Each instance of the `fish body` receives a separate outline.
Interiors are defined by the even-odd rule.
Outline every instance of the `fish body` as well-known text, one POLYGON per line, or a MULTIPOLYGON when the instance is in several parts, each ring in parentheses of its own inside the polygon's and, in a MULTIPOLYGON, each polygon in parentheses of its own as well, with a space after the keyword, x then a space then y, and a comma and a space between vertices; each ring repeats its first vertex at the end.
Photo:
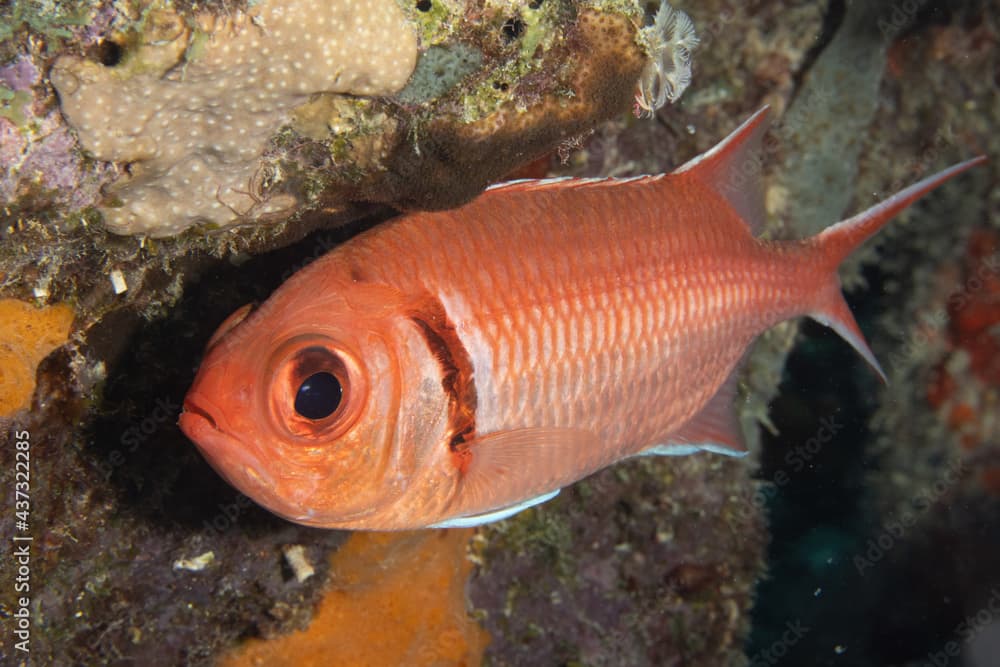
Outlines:
POLYGON ((842 296, 837 271, 839 262, 904 206, 979 160, 955 166, 812 238, 798 241, 765 241, 754 235, 764 218, 760 189, 744 175, 757 164, 767 112, 764 108, 711 151, 670 174, 629 179, 524 181, 495 187, 460 209, 403 216, 350 240, 293 276, 256 310, 238 312, 215 334, 186 402, 180 426, 224 477, 268 509, 295 522, 331 528, 395 529, 476 524, 498 519, 553 496, 559 489, 618 460, 642 454, 745 453, 734 414, 735 371, 754 337, 778 322, 806 314, 834 328, 881 374, 842 296))

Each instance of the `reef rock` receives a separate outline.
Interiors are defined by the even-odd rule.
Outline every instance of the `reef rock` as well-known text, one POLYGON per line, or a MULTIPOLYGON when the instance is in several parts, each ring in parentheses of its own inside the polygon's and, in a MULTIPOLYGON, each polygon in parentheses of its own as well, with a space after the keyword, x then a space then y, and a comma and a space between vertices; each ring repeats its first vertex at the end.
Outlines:
POLYGON ((690 80, 691 49, 698 43, 688 17, 666 7, 654 24, 643 29, 640 3, 399 2, 387 0, 371 3, 266 0, 226 13, 184 10, 145 1, 97 9, 104 29, 84 36, 74 54, 56 58, 48 77, 58 94, 61 110, 86 153, 104 167, 104 198, 94 198, 105 226, 115 233, 170 237, 194 226, 212 228, 289 219, 312 210, 341 210, 350 202, 378 202, 401 208, 440 209, 463 203, 522 164, 584 134, 630 107, 637 88, 646 111, 677 99, 690 80))

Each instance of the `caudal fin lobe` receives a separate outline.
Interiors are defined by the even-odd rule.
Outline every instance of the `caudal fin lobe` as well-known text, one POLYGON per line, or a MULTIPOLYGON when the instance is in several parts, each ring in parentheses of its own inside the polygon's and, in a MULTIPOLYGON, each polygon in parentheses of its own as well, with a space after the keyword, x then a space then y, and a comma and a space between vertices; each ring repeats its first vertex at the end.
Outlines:
POLYGON ((847 305, 840 288, 837 270, 843 260, 899 213, 917 200, 947 181, 973 167, 986 162, 985 156, 980 156, 951 167, 920 181, 861 213, 829 227, 813 239, 823 264, 822 270, 827 271, 833 280, 817 294, 817 299, 808 314, 817 321, 832 328, 856 350, 885 382, 886 376, 876 360, 847 305))

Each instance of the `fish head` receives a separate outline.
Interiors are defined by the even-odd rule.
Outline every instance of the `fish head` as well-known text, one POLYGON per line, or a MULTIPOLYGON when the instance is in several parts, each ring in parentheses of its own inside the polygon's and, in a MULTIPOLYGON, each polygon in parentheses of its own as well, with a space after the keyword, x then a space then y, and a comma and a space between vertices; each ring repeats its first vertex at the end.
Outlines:
POLYGON ((445 451, 448 406, 439 365, 408 312, 406 299, 391 287, 352 285, 327 296, 312 290, 286 290, 287 285, 255 311, 238 310, 213 337, 185 402, 179 425, 215 469, 236 488, 277 515, 307 525, 336 528, 396 528, 420 522, 411 516, 420 512, 431 487, 441 488, 441 480, 428 480, 445 451))

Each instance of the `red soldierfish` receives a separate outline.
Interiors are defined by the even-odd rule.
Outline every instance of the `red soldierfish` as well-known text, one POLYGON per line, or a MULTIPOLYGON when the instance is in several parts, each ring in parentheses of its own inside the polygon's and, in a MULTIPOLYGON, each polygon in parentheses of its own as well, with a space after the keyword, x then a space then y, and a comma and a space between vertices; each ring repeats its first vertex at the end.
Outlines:
POLYGON ((882 374, 842 296, 836 269, 843 259, 905 206, 983 158, 956 165, 807 240, 766 242, 753 235, 764 218, 760 187, 746 182, 746 166, 755 166, 768 112, 764 108, 713 149, 670 174, 626 179, 563 179, 515 182, 494 187, 463 207, 451 211, 408 214, 352 239, 293 276, 254 312, 248 306, 231 316, 215 335, 185 403, 179 424, 219 473, 240 490, 276 514, 306 525, 350 529, 397 529, 478 524, 502 518, 555 495, 563 487, 621 459, 642 454, 745 453, 732 406, 737 365, 755 336, 776 323, 805 314, 833 328, 882 374))

